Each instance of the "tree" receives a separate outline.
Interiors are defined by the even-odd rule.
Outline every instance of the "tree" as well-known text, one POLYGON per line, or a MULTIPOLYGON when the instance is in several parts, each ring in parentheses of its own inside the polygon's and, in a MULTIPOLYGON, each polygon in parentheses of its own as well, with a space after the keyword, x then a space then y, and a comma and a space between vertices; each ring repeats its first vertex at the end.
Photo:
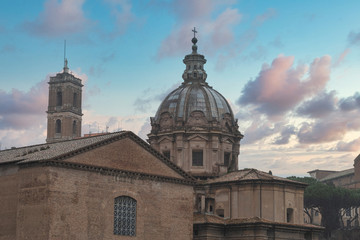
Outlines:
POLYGON ((291 177, 287 178, 289 179, 302 182, 309 184, 305 189, 304 196, 304 203, 305 213, 310 217, 311 222, 312 220, 311 214, 309 214, 309 209, 312 209, 316 211, 319 211, 322 217, 322 224, 325 228, 325 236, 328 237, 332 231, 340 227, 340 221, 342 221, 342 214, 343 210, 348 208, 360 206, 360 194, 359 190, 353 190, 326 184, 320 182, 315 179, 308 177, 301 178, 297 177, 291 177))

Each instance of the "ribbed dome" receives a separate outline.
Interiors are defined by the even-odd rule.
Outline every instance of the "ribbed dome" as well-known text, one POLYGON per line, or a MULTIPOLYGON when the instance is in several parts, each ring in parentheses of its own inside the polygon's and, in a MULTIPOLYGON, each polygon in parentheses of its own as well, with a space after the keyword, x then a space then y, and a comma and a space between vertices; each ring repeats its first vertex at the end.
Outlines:
POLYGON ((205 82, 189 82, 183 84, 168 95, 161 104, 155 116, 155 122, 158 122, 160 117, 162 113, 168 112, 173 117, 175 121, 180 120, 187 121, 191 113, 195 111, 200 111, 204 113, 204 115, 209 122, 214 120, 219 121, 223 118, 224 114, 229 114, 234 120, 232 111, 228 103, 224 97, 218 92, 211 87, 205 82))

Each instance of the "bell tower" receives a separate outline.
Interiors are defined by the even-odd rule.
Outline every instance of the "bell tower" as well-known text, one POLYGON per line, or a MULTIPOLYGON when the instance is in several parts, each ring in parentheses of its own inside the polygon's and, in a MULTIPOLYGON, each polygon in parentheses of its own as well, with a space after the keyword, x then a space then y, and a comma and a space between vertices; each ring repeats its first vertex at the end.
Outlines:
POLYGON ((81 137, 82 106, 82 88, 83 86, 80 79, 69 73, 68 62, 65 57, 63 72, 56 74, 56 76, 50 77, 49 86, 49 96, 47 116, 47 138, 46 140, 48 143, 72 139, 81 137))

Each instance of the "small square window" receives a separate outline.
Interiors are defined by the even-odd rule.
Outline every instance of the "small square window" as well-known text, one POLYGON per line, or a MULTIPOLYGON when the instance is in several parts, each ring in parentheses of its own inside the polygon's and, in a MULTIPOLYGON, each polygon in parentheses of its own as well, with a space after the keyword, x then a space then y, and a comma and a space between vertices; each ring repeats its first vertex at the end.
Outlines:
POLYGON ((203 166, 203 151, 201 150, 193 150, 192 153, 192 166, 203 166))

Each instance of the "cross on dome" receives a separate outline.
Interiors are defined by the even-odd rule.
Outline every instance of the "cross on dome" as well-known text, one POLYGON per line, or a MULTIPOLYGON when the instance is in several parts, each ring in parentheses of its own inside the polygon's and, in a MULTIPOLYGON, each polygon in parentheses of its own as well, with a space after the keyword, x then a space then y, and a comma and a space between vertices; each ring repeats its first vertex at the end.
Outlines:
POLYGON ((194 32, 194 38, 196 38, 196 35, 195 35, 197 32, 195 26, 194 29, 191 31, 194 32))

